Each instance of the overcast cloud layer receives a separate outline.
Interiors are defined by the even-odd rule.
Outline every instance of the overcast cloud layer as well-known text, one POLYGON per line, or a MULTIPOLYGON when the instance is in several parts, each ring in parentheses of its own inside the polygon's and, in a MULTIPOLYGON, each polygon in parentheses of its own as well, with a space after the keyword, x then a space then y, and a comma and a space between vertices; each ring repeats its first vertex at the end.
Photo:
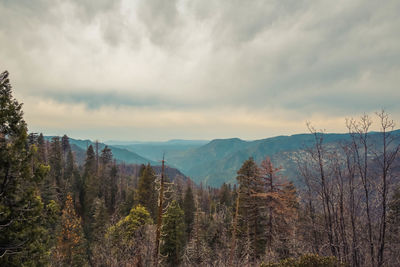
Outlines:
POLYGON ((84 138, 139 140, 165 140, 173 138, 202 139, 237 137, 245 139, 255 139, 281 134, 291 134, 306 131, 305 121, 311 121, 317 127, 333 132, 345 131, 345 118, 373 112, 385 108, 400 124, 400 31, 400 1, 299 1, 269 1, 203 0, 182 1, 176 0, 117 1, 101 0, 0 0, 0 71, 9 69, 15 95, 24 105, 25 117, 31 130, 52 134, 68 134, 73 137, 84 138))

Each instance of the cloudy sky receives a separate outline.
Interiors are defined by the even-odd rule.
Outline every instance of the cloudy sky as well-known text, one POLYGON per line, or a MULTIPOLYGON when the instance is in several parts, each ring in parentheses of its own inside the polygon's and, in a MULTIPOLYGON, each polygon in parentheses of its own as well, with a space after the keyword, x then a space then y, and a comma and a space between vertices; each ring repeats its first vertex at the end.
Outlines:
POLYGON ((369 1, 361 0, 317 1, 161 0, 136 1, 132 0, 0 0, 0 70, 9 70, 15 97, 24 104, 25 117, 31 131, 53 134, 67 134, 73 137, 106 140, 166 140, 174 138, 205 139, 236 137, 247 139, 257 139, 276 135, 306 132, 306 121, 310 121, 317 127, 332 132, 345 132, 345 118, 371 114, 384 107, 400 124, 400 1, 369 1))

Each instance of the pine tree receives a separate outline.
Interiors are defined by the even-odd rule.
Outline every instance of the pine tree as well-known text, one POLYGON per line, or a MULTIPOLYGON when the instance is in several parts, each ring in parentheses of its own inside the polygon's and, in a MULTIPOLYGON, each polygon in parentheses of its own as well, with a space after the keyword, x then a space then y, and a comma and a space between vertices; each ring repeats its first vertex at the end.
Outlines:
POLYGON ((150 215, 146 208, 140 205, 138 205, 130 210, 129 215, 122 219, 115 225, 110 227, 107 231, 107 235, 109 235, 115 243, 116 246, 119 243, 130 243, 134 237, 137 230, 142 226, 147 225, 152 223, 150 215))
POLYGON ((58 242, 56 250, 57 265, 66 266, 86 266, 87 262, 85 246, 85 241, 83 236, 83 232, 81 224, 81 220, 76 214, 71 194, 68 194, 66 199, 65 206, 62 212, 61 223, 61 229, 60 233, 58 237, 58 242))
POLYGON ((92 144, 87 148, 86 157, 84 167, 83 178, 85 189, 85 200, 87 200, 85 204, 88 204, 88 207, 92 202, 95 197, 96 198, 99 193, 99 184, 97 180, 96 169, 96 159, 92 144))
POLYGON ((46 251, 46 242, 42 237, 48 233, 43 226, 42 217, 44 214, 44 206, 38 191, 38 184, 48 172, 48 168, 37 161, 34 155, 38 148, 34 145, 29 147, 27 137, 27 125, 23 119, 22 104, 19 104, 13 97, 10 83, 8 77, 8 72, 3 72, 0 76, 0 245, 0 266, 15 266, 39 264, 44 264, 46 251))
POLYGON ((84 176, 88 176, 96 173, 96 158, 93 147, 92 145, 89 145, 88 149, 87 149, 85 162, 84 167, 84 176))
POLYGON ((106 227, 108 220, 108 215, 107 210, 105 206, 104 200, 99 198, 96 198, 94 202, 93 209, 93 231, 93 242, 101 242, 104 236, 106 231, 106 227))
POLYGON ((175 195, 174 199, 178 202, 179 206, 183 208, 184 206, 183 194, 183 190, 181 180, 177 179, 178 180, 174 180, 174 184, 176 185, 174 192, 175 190, 175 195))
POLYGON ((110 175, 108 183, 108 189, 106 201, 106 206, 111 214, 114 213, 116 205, 118 192, 118 170, 116 164, 113 164, 110 170, 110 175))
MULTIPOLYGON (((56 188, 56 184, 53 178, 53 176, 50 171, 49 175, 46 175, 40 184, 40 193, 43 201, 46 205, 50 203, 52 201, 57 201, 57 203, 60 207, 62 203, 59 203, 58 201, 56 188)), ((49 168, 50 166, 50 161, 48 158, 48 143, 44 138, 43 134, 42 133, 38 136, 37 140, 38 152, 37 150, 38 158, 38 159, 40 163, 45 165, 49 164, 49 168)))
POLYGON ((106 166, 112 162, 113 155, 111 149, 106 145, 102 151, 101 150, 100 161, 102 166, 106 166))
POLYGON ((122 192, 124 193, 122 194, 126 196, 122 199, 122 202, 119 207, 120 215, 124 216, 128 215, 132 207, 134 206, 136 197, 135 190, 133 189, 128 188, 126 193, 122 192))
POLYGON ((73 196, 76 209, 79 215, 83 218, 84 214, 85 189, 83 177, 81 175, 78 169, 76 167, 73 172, 72 178, 72 182, 71 182, 73 190, 73 196))
POLYGON ((275 168, 268 156, 264 161, 262 161, 260 169, 263 180, 263 192, 257 194, 257 196, 264 200, 262 206, 266 208, 267 214, 266 234, 267 240, 266 246, 270 257, 277 253, 279 258, 285 258, 289 257, 290 250, 289 245, 292 239, 293 225, 296 214, 297 203, 296 190, 293 184, 282 180, 284 179, 279 174, 282 168, 275 168))
POLYGON ((154 171, 149 164, 143 168, 141 172, 142 174, 139 179, 136 197, 137 197, 137 203, 145 207, 149 211, 151 216, 154 221, 157 216, 157 192, 155 186, 155 181, 156 177, 154 171))
POLYGON ((67 156, 67 152, 71 150, 70 144, 69 142, 69 138, 68 136, 64 134, 61 139, 61 146, 64 160, 67 156))
POLYGON ((219 202, 224 205, 228 207, 230 207, 232 204, 231 194, 229 186, 225 183, 224 182, 220 189, 219 202))
MULTIPOLYGON (((66 158, 66 164, 64 174, 64 178, 68 186, 65 188, 70 189, 72 185, 72 178, 74 170, 75 165, 74 158, 72 151, 73 150, 68 150, 66 158)), ((68 191, 70 191, 69 189, 68 191)))
POLYGON ((100 160, 100 178, 99 176, 100 182, 100 189, 99 196, 104 199, 105 204, 110 213, 114 213, 117 190, 117 186, 118 170, 113 161, 113 155, 111 149, 107 146, 101 151, 100 160))
POLYGON ((190 234, 193 228, 195 209, 196 209, 193 194, 190 185, 186 191, 185 196, 183 202, 183 208, 185 221, 186 229, 186 233, 189 240, 190 238, 190 234))
POLYGON ((60 138, 56 136, 57 137, 53 137, 50 146, 49 160, 50 166, 50 175, 53 180, 52 181, 59 190, 61 183, 62 185, 63 167, 63 163, 62 148, 60 138))
POLYGON ((243 252, 250 253, 250 255, 242 255, 242 258, 249 262, 253 263, 264 253, 265 245, 265 239, 264 234, 265 223, 263 214, 264 210, 261 204, 261 199, 256 195, 262 192, 263 189, 259 169, 253 158, 250 158, 244 162, 238 173, 237 179, 239 184, 238 194, 239 192, 239 205, 240 229, 241 245, 243 249, 243 252))
POLYGON ((39 161, 44 164, 48 163, 47 162, 47 153, 46 142, 42 133, 40 133, 37 140, 38 148, 39 161))
POLYGON ((144 261, 146 261, 146 265, 147 267, 150 260, 146 260, 147 256, 152 254, 148 252, 152 249, 150 236, 146 230, 152 222, 149 212, 143 206, 139 205, 129 211, 129 215, 124 218, 114 225, 108 228, 106 236, 106 240, 108 240, 110 244, 111 257, 117 262, 115 266, 145 266, 144 261))
POLYGON ((73 181, 72 181, 75 164, 74 161, 74 157, 70 146, 69 139, 67 135, 64 135, 61 140, 62 160, 62 178, 61 182, 59 186, 60 192, 60 197, 63 203, 64 203, 66 198, 67 192, 70 192, 73 186, 73 181))
POLYGON ((173 200, 170 204, 163 218, 162 238, 163 242, 160 251, 162 255, 165 255, 166 259, 166 264, 169 266, 178 266, 182 260, 182 256, 185 242, 185 232, 184 213, 175 200, 173 200))
POLYGON ((28 144, 29 146, 33 145, 37 145, 38 134, 36 133, 29 133, 28 137, 27 138, 28 144))
POLYGON ((83 199, 83 209, 85 226, 84 229, 86 237, 90 242, 92 238, 93 214, 93 208, 95 199, 99 196, 99 181, 97 176, 96 167, 96 157, 92 145, 90 145, 87 150, 87 154, 84 167, 83 181, 84 187, 83 194, 84 192, 83 199))

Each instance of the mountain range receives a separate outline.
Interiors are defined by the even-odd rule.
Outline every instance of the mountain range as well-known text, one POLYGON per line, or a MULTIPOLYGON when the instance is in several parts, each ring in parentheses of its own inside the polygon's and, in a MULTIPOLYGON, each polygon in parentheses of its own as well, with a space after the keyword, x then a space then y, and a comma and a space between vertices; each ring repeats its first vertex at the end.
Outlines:
MULTIPOLYGON (((315 137, 311 134, 297 134, 288 136, 278 136, 259 140, 249 141, 242 140, 238 138, 222 139, 216 139, 211 141, 199 140, 173 140, 165 142, 122 142, 112 141, 106 142, 111 149, 117 161, 126 163, 160 165, 160 161, 164 155, 166 161, 169 166, 177 169, 197 183, 201 183, 212 186, 219 186, 223 183, 236 183, 236 172, 249 157, 253 157, 256 162, 259 163, 268 156, 276 166, 283 166, 282 174, 294 182, 298 182, 297 171, 297 167, 294 156, 305 148, 313 145, 315 137)), ((79 162, 83 162, 87 146, 94 143, 89 140, 78 140, 70 138, 70 142, 79 162)), ((324 134, 324 144, 333 144, 350 140, 350 134, 324 134)), ((370 136, 372 142, 378 142, 378 133, 371 132, 370 136)), ((100 142, 99 149, 103 149, 106 144, 100 142)), ((400 130, 395 130, 393 134, 400 135, 400 130)))
MULTIPOLYGON (((112 150, 113 156, 118 162, 124 162, 128 164, 145 164, 150 163, 151 165, 155 165, 158 163, 154 161, 141 156, 134 152, 127 149, 128 148, 107 145, 112 150)), ((95 142, 90 140, 81 140, 77 139, 69 138, 70 145, 75 154, 76 160, 79 164, 83 163, 86 157, 86 151, 89 145, 92 145, 95 149, 95 142)), ((106 144, 99 142, 98 147, 99 152, 105 148, 106 144)), ((45 139, 50 141, 54 136, 45 136, 45 139)))
MULTIPOLYGON (((230 183, 232 184, 236 182, 236 172, 249 157, 253 157, 258 164, 268 156, 276 166, 283 166, 282 174, 296 183, 298 179, 296 170, 297 166, 293 158, 295 153, 304 148, 313 144, 314 138, 312 134, 298 134, 289 136, 280 136, 258 140, 250 141, 246 141, 238 138, 222 139, 216 139, 211 141, 193 142, 189 141, 171 142, 131 143, 127 142, 122 145, 115 145, 115 147, 128 150, 152 161, 159 161, 164 153, 168 165, 178 169, 187 176, 197 183, 201 183, 212 186, 219 186, 223 183, 230 183)), ((325 134, 325 143, 333 143, 350 139, 349 134, 325 134)))

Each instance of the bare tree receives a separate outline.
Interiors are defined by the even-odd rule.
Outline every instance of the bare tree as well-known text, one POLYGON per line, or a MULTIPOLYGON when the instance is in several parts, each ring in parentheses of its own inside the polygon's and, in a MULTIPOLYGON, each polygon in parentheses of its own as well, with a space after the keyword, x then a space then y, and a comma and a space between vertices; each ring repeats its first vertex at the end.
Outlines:
POLYGON ((364 189, 366 210, 367 222, 368 235, 369 247, 369 253, 371 266, 375 266, 376 262, 375 257, 374 244, 372 228, 373 227, 372 222, 371 216, 370 203, 371 185, 369 175, 369 170, 368 166, 369 162, 369 150, 370 146, 369 141, 369 131, 372 121, 368 115, 363 115, 358 122, 353 119, 348 126, 350 135, 352 139, 353 150, 355 154, 356 165, 358 169, 358 173, 361 179, 363 188, 364 189))
POLYGON ((392 132, 395 126, 394 122, 390 119, 388 114, 383 110, 377 114, 380 120, 380 127, 382 142, 381 154, 375 156, 381 170, 381 186, 379 190, 381 194, 381 217, 379 225, 378 252, 378 266, 381 266, 385 263, 384 258, 384 253, 386 238, 387 218, 388 194, 390 187, 391 172, 392 166, 395 160, 398 155, 400 147, 399 140, 392 132))

